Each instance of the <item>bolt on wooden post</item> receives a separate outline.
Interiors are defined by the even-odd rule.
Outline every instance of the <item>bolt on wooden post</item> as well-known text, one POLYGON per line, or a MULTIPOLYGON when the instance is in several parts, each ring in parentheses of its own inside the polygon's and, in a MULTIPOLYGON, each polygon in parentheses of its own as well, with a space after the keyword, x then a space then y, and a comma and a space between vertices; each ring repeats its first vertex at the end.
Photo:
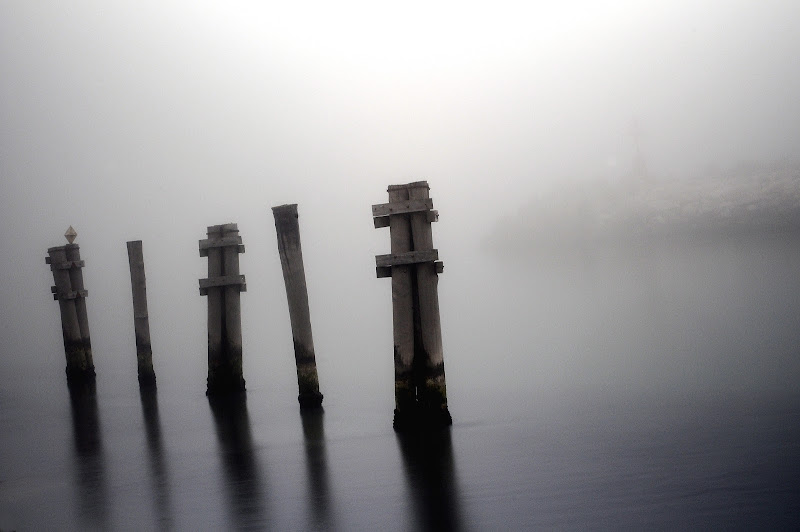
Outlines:
POLYGON ((302 408, 321 407, 323 396, 319 390, 319 382, 316 364, 305 275, 299 229, 297 204, 272 207, 276 227, 278 247, 287 296, 296 362, 299 393, 298 399, 302 408))
POLYGON ((239 273, 239 253, 244 253, 245 250, 235 222, 223 225, 209 226, 207 230, 208 238, 199 241, 200 256, 208 257, 208 277, 199 281, 200 294, 207 296, 208 310, 208 363, 209 367, 206 393, 210 396, 241 392, 245 390, 242 366, 242 342, 240 292, 246 291, 245 276, 239 273))
POLYGON ((443 271, 443 264, 438 259, 438 250, 433 248, 431 223, 439 219, 429 195, 429 187, 426 181, 388 186, 389 203, 372 206, 375 228, 390 227, 391 254, 376 256, 376 272, 378 277, 392 277, 392 287, 396 406, 393 426, 398 430, 427 426, 446 426, 453 423, 447 405, 438 293, 438 274, 443 271))
POLYGON ((71 225, 65 234, 68 241, 68 245, 49 248, 48 255, 45 260, 52 270, 55 284, 51 289, 54 299, 59 302, 66 359, 66 373, 69 384, 91 381, 95 380, 95 370, 93 362, 85 299, 88 294, 84 287, 81 269, 85 264, 80 258, 79 246, 73 243, 77 234, 71 225))
POLYGON ((137 354, 137 367, 140 386, 155 386, 156 378, 153 368, 146 291, 146 281, 143 258, 142 240, 126 242, 128 254, 131 279, 134 319, 135 339, 137 354))

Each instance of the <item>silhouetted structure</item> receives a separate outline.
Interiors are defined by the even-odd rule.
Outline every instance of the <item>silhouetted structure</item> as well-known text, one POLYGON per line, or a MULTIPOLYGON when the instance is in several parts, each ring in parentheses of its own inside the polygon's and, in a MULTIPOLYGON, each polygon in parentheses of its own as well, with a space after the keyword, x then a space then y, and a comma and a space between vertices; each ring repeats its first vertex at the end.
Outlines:
POLYGON ((422 181, 401 185, 388 186, 389 203, 372 206, 375 228, 390 226, 391 254, 375 256, 377 277, 392 277, 392 286, 396 406, 393 426, 399 430, 422 426, 445 426, 453 423, 447 406, 438 295, 438 274, 443 271, 442 263, 438 261, 438 251, 433 248, 431 223, 439 218, 429 196, 428 182, 422 181))
POLYGON ((278 247, 286 289, 296 362, 299 393, 298 399, 302 408, 312 408, 321 406, 323 396, 319 390, 319 382, 316 364, 305 275, 299 229, 297 204, 272 207, 276 227, 278 247))
POLYGON ((65 350, 67 379, 69 384, 95 380, 95 375, 85 298, 89 293, 84 287, 81 269, 84 265, 84 261, 80 259, 79 245, 73 243, 77 235, 71 225, 66 234, 69 244, 48 249, 48 255, 45 260, 52 270, 55 284, 51 289, 54 299, 59 301, 62 325, 62 332, 65 350))
POLYGON ((131 278, 136 348, 137 352, 137 359, 138 379, 141 386, 155 386, 156 378, 153 367, 146 293, 146 280, 143 259, 142 240, 127 242, 127 246, 131 278))
POLYGON ((242 342, 240 292, 246 290, 245 276, 239 273, 239 253, 244 253, 244 246, 238 232, 238 224, 231 223, 223 225, 209 226, 207 230, 208 239, 199 241, 200 256, 208 256, 208 278, 199 280, 200 294, 207 296, 208 308, 208 366, 207 395, 221 394, 244 391, 245 387, 242 366, 242 342))

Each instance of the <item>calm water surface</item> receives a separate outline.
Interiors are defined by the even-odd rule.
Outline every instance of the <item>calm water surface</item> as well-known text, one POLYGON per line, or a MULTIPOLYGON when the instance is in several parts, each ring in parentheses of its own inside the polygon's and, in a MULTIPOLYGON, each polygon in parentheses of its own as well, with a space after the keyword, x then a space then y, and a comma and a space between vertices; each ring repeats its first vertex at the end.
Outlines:
MULTIPOLYGON (((604 262, 574 273, 543 273, 532 266, 509 267, 497 281, 472 287, 481 305, 462 304, 450 287, 467 285, 456 267, 441 287, 449 398, 455 425, 438 434, 399 436, 392 431, 391 360, 380 380, 355 372, 321 372, 325 414, 300 414, 291 375, 264 375, 246 367, 248 391, 243 400, 209 403, 197 372, 161 372, 158 394, 141 393, 129 369, 114 368, 95 352, 99 380, 95 395, 69 394, 61 368, 4 379, 0 394, 0 530, 154 529, 417 530, 797 528, 800 524, 800 395, 797 388, 799 248, 783 244, 762 249, 717 248, 715 255, 669 254, 604 262), (469 323, 488 323, 478 334, 469 323)), ((202 354, 156 353, 160 356, 202 364, 202 354)), ((471 268, 487 275, 499 266, 490 261, 471 268)), ((13 356, 46 357, 44 353, 17 353, 13 356)), ((249 351, 244 357, 267 356, 249 351)))

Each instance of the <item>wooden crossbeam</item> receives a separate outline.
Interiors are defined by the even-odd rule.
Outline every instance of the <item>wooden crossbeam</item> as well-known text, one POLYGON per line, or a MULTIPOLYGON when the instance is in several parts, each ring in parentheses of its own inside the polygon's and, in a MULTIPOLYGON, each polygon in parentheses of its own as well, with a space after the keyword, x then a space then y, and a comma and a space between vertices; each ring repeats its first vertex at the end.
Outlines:
POLYGON ((51 270, 68 270, 74 268, 81 268, 85 266, 85 261, 80 260, 78 261, 66 261, 55 264, 52 264, 49 260, 48 263, 50 264, 51 270))
POLYGON ((75 299, 80 297, 84 298, 88 296, 88 290, 84 290, 74 291, 63 293, 57 293, 56 287, 51 287, 51 291, 53 292, 53 300, 66 300, 75 299))
POLYGON ((210 248, 234 246, 238 246, 238 253, 245 253, 245 246, 243 245, 241 236, 227 236, 227 237, 199 240, 199 248, 200 256, 204 257, 208 255, 208 249, 210 248))
POLYGON ((425 199, 405 200, 381 204, 377 204, 372 206, 373 217, 380 217, 398 214, 427 211, 433 209, 433 202, 431 198, 425 199))
POLYGON ((396 254, 376 255, 376 267, 387 267, 427 262, 432 262, 438 260, 438 250, 434 249, 425 251, 414 251, 396 254))
MULTIPOLYGON (((392 266, 381 266, 376 268, 376 274, 377 278, 384 278, 392 276, 392 266)), ((435 261, 434 264, 436 273, 439 274, 443 273, 443 262, 439 261, 435 261)))
POLYGON ((229 276, 222 276, 210 278, 199 279, 199 285, 200 295, 207 295, 209 287, 215 287, 235 285, 239 285, 240 289, 242 292, 246 291, 246 281, 244 275, 231 275, 229 276))

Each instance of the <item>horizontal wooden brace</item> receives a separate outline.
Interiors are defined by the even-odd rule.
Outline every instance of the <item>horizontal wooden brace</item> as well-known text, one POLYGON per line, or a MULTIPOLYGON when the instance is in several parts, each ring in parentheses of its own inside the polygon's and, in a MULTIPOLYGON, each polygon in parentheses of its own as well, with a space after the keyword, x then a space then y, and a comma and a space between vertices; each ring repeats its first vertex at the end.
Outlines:
POLYGON ((238 232, 238 223, 226 223, 228 224, 223 224, 211 226, 207 226, 207 234, 217 234, 227 232, 238 232))
MULTIPOLYGON (((390 223, 390 216, 380 216, 373 218, 375 228, 389 227, 390 223)), ((426 220, 428 223, 437 222, 438 220, 438 210, 425 210, 426 220)), ((407 213, 400 213, 403 214, 409 214, 407 213)))
POLYGON ((85 266, 85 262, 83 260, 75 261, 65 261, 57 264, 53 264, 48 259, 47 263, 51 265, 50 266, 51 270, 68 270, 74 268, 81 268, 85 266))
POLYGON ((217 287, 238 285, 241 292, 246 291, 246 283, 244 275, 233 275, 229 276, 221 276, 217 277, 200 279, 199 284, 200 295, 207 295, 209 287, 217 287))
MULTIPOLYGON (((376 269, 376 274, 377 278, 383 278, 392 276, 392 266, 377 266, 376 269)), ((434 264, 436 273, 438 274, 443 273, 443 262, 439 261, 435 261, 434 264)))
POLYGON ((59 300, 61 299, 66 300, 75 299, 80 297, 84 297, 84 298, 88 296, 88 290, 73 291, 64 293, 58 293, 54 291, 55 287, 51 287, 51 291, 53 291, 53 300, 59 300))
POLYGON ((421 251, 415 251, 403 253, 383 255, 376 256, 376 266, 379 267, 403 265, 427 262, 432 262, 438 260, 438 250, 432 249, 433 250, 421 251))
POLYGON ((238 247, 238 253, 244 253, 245 249, 240 236, 229 236, 220 238, 199 240, 199 248, 201 257, 207 256, 207 250, 210 248, 236 246, 238 247))
POLYGON ((372 208, 373 217, 378 217, 415 212, 421 212, 433 209, 433 201, 429 198, 424 199, 419 199, 403 200, 395 202, 373 205, 372 208))

